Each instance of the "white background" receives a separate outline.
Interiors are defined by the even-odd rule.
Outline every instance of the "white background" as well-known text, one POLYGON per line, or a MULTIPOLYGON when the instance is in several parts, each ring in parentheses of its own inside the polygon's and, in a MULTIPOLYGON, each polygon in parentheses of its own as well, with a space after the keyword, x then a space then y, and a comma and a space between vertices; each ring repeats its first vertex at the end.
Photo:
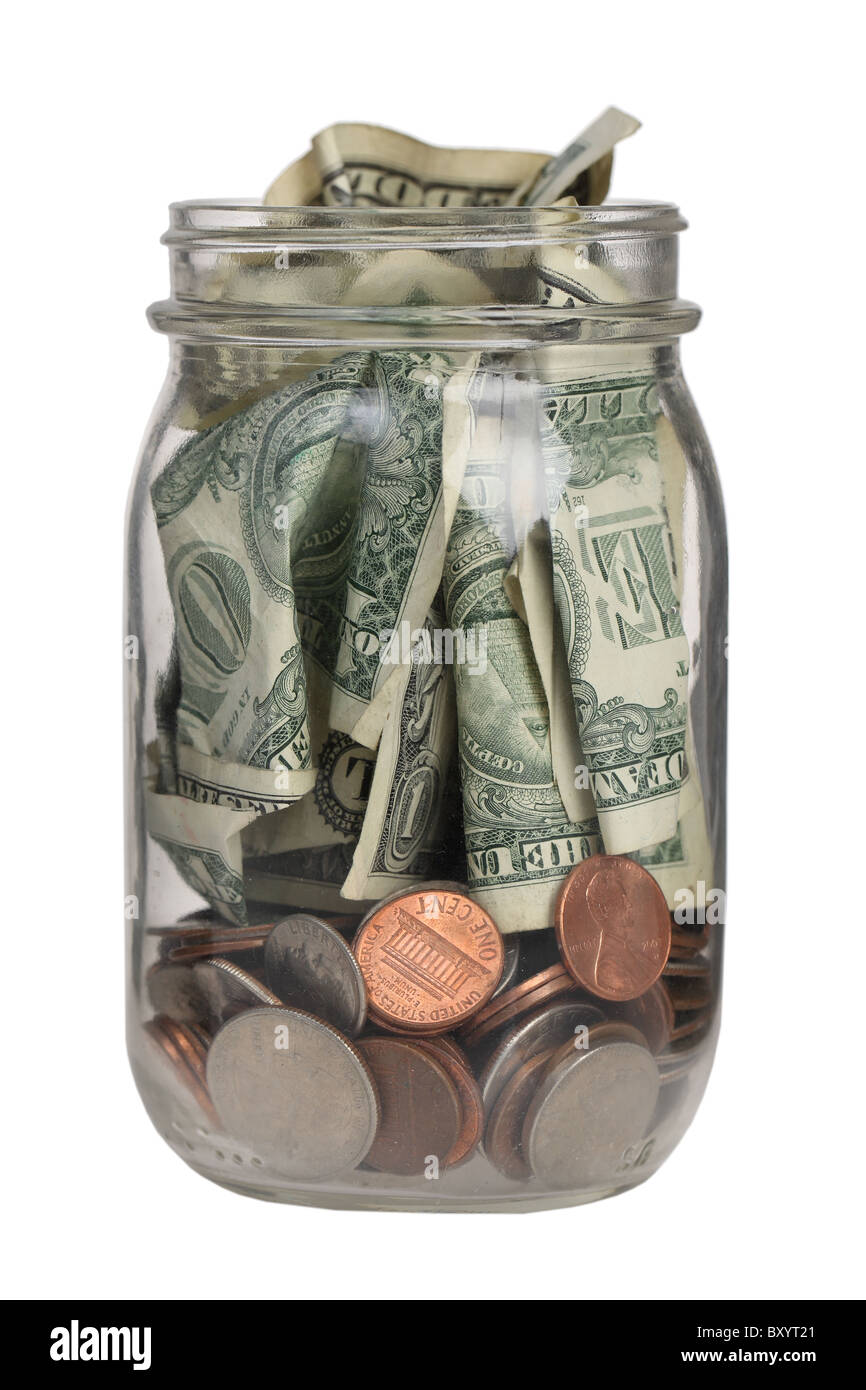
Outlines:
POLYGON ((427 3, 148 3, 137 8, 103 4, 16 6, 5 83, 3 473, 3 800, 6 809, 3 973, 4 1271, 10 1297, 509 1298, 853 1297, 863 1295, 864 871, 866 525, 862 484, 866 404, 860 360, 864 280, 862 46, 853 4, 672 3, 622 0, 607 5, 427 3), (136 453, 165 366, 167 345, 145 326, 144 306, 167 293, 167 254, 158 242, 173 198, 258 194, 318 129, 336 120, 380 121, 436 143, 558 149, 610 102, 639 115, 645 127, 618 151, 613 193, 678 200, 692 226, 682 239, 681 292, 704 305, 704 323, 685 345, 685 367, 720 462, 731 532, 730 921, 724 1024, 715 1072, 695 1124, 662 1171, 638 1191, 592 1207, 536 1216, 441 1217, 328 1213, 264 1205, 226 1193, 190 1172, 151 1129, 126 1068, 122 1018, 120 638, 123 508, 136 453))

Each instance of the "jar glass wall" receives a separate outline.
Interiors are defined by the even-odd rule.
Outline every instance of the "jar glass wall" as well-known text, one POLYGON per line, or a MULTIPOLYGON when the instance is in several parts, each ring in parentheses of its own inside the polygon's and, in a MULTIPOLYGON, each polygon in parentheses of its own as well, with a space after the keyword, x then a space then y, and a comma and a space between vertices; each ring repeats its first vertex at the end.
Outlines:
POLYGON ((677 210, 660 204, 565 210, 369 213, 184 203, 171 210, 172 298, 151 309, 153 325, 170 335, 171 361, 129 499, 127 653, 129 1048, 135 1078, 155 1125, 182 1157, 206 1177, 257 1196, 323 1205, 452 1209, 544 1207, 590 1200, 643 1181, 678 1143, 703 1093, 716 1038, 723 930, 726 586, 724 519, 714 464, 680 369, 678 337, 697 323, 697 309, 676 298, 677 210))

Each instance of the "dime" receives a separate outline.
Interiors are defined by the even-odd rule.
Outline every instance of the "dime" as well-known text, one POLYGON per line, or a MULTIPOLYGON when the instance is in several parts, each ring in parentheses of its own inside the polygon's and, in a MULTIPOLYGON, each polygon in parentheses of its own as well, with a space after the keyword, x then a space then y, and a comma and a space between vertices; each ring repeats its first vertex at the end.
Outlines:
POLYGON ((428 1039, 418 1039, 417 1044, 439 1060, 455 1087, 461 1107, 461 1124, 460 1133, 454 1147, 447 1156, 446 1167, 452 1168, 468 1160, 477 1148, 482 1136, 484 1125, 484 1107, 479 1089, 466 1058, 454 1044, 446 1045, 446 1038, 435 1037, 428 1039))
POLYGON ((366 1164, 380 1171, 403 1176, 414 1176, 424 1173, 432 1158, 438 1160, 439 1170, 443 1170, 461 1135, 462 1113, 458 1093, 442 1061, 414 1040, 394 1037, 374 1037, 361 1040, 357 1045, 375 1080, 381 1104, 381 1120, 376 1138, 366 1157, 366 1164))
POLYGON ((651 1052, 655 1055, 664 1049, 672 1039, 675 1022, 675 1011, 663 978, 655 983, 647 992, 635 999, 613 1007, 613 1016, 635 1026, 643 1035, 651 1052))
POLYGON ((671 938, 671 920, 663 893, 648 871, 626 856, 593 855, 572 869, 559 891, 555 911, 557 939, 563 959, 576 982, 602 998, 617 1002, 633 999, 645 993, 658 978, 668 958, 671 938))
POLYGON ((256 1148, 286 1178, 302 1181, 322 1180, 355 1168, 366 1156, 375 1137, 379 1115, 378 1096, 366 1063, 351 1042, 331 1026, 296 1009, 261 1007, 249 1009, 226 1022, 215 1035, 207 1057, 207 1081, 216 1110, 228 1133, 256 1148))
POLYGON ((521 951, 519 938, 513 935, 504 940, 504 959, 502 975, 492 997, 496 997, 510 987, 517 975, 521 960, 521 951))
POLYGON ((397 894, 377 906, 362 922, 353 945, 366 985, 371 1016, 379 1023, 409 1033, 433 1034, 451 1029, 477 1012, 493 994, 503 971, 504 945, 496 924, 457 884, 421 884, 411 892, 397 894))
POLYGON ((268 937, 264 954, 266 983, 286 1005, 301 1008, 316 1015, 353 1038, 363 1029, 366 1016, 366 988, 356 958, 345 941, 334 928, 324 921, 306 913, 298 913, 276 924, 268 937))
POLYGON ((578 1028, 591 1026, 602 1021, 604 1016, 598 1006, 573 998, 556 1000, 537 1008, 513 1025, 500 1040, 482 1069, 479 1080, 484 1107, 489 1115, 503 1087, 517 1070, 540 1051, 550 1052, 574 1036, 578 1028))
POLYGON ((280 1006, 283 1001, 247 971, 230 961, 219 957, 210 957, 195 963, 193 970, 196 983, 207 999, 208 1005, 206 1020, 214 1030, 228 1019, 242 1010, 259 1005, 280 1006))
POLYGON ((522 1152, 536 1178, 546 1187, 583 1189, 604 1184, 616 1184, 624 1150, 642 1139, 653 1116, 660 1085, 658 1068, 647 1047, 628 1038, 611 1037, 584 1051, 567 1042, 550 1060, 527 1112, 522 1133, 522 1152))
POLYGON ((556 1049, 552 1048, 542 1051, 520 1064, 501 1090, 486 1126, 484 1138, 484 1150, 491 1163, 506 1177, 518 1181, 529 1179, 532 1174, 522 1150, 522 1131, 529 1104, 535 1093, 539 1081, 556 1049))
POLYGON ((208 1017, 210 1005, 206 992, 196 980, 191 965, 171 962, 157 962, 149 971, 147 977, 148 994, 155 1012, 181 1022, 196 1022, 208 1017))
POLYGON ((575 988, 573 979, 562 964, 558 963, 506 991, 495 999, 474 1017, 468 1027, 461 1030, 461 1038, 467 1047, 474 1048, 484 1039, 501 1027, 532 1011, 540 1004, 565 993, 572 993, 575 988))

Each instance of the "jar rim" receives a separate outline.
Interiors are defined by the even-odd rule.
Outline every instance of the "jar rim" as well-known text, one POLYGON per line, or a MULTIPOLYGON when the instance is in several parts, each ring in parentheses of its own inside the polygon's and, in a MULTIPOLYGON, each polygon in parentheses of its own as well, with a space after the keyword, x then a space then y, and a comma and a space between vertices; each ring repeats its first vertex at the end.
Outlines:
POLYGON ((299 247, 326 242, 334 246, 415 244, 456 246, 464 242, 473 245, 566 243, 626 238, 670 237, 688 226, 675 203, 649 200, 613 200, 597 206, 556 207, 376 208, 302 207, 269 206, 256 199, 191 199, 170 204, 170 224, 161 241, 167 245, 200 245, 238 241, 299 247))

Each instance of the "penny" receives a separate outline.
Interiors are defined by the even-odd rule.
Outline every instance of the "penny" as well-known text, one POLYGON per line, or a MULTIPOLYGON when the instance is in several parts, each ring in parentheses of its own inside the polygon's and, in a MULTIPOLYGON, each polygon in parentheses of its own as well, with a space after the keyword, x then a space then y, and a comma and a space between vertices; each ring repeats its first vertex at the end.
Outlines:
POLYGON ((711 1022, 711 1014, 709 1009, 690 1012, 684 1012, 676 1016, 675 1025, 671 1035, 670 1044, 675 1044, 684 1038, 691 1037, 706 1030, 711 1022))
POLYGON ((301 1008, 316 1015, 351 1037, 356 1037, 364 1025, 367 1010, 365 985, 357 960, 345 941, 334 928, 324 921, 309 914, 298 913, 276 924, 268 937, 264 953, 265 977, 268 985, 285 1005, 301 1008))
POLYGON ((482 1137, 484 1126, 484 1107, 479 1089, 466 1058, 454 1055, 453 1047, 446 1046, 443 1038, 434 1037, 427 1039, 418 1039, 416 1044, 438 1058, 456 1089, 461 1108, 461 1126, 457 1141, 446 1159, 446 1168, 452 1168, 466 1161, 472 1156, 482 1137))
POLYGON ((242 1010, 260 1005, 279 1007, 283 1001, 247 971, 230 961, 219 957, 210 957, 195 963, 193 970, 195 982, 207 999, 208 1005, 206 1020, 214 1030, 228 1019, 242 1010))
POLYGON ((244 965, 257 959, 264 947, 271 929, 269 925, 234 929, 224 928, 207 928, 191 932, 187 931, 173 942, 166 943, 164 948, 168 959, 174 962, 189 962, 215 955, 222 957, 231 956, 241 959, 244 965))
POLYGON ((227 1132, 258 1150, 282 1176, 299 1181, 316 1181, 352 1170, 366 1157, 376 1134, 379 1116, 378 1094, 364 1059, 349 1040, 326 1023, 298 1010, 257 1006, 228 1020, 214 1036, 207 1058, 207 1080, 213 1103, 227 1132))
POLYGON ((551 1059, 529 1106, 522 1132, 522 1152, 538 1182, 552 1189, 573 1188, 578 1190, 617 1183, 624 1150, 642 1140, 653 1115, 660 1087, 659 1069, 646 1046, 628 1039, 612 1038, 584 1051, 567 1042, 551 1059))
POLYGON ((468 1028, 461 1029, 461 1037, 467 1047, 473 1048, 501 1027, 532 1011, 541 1004, 575 989, 574 981, 563 965, 560 963, 513 987, 494 1000, 472 1020, 468 1028))
POLYGON ((366 1164, 382 1172, 404 1176, 422 1175, 435 1158, 442 1171, 461 1134, 462 1114, 458 1092, 442 1061, 414 1040, 394 1037, 375 1037, 360 1040, 357 1045, 375 1080, 381 1106, 381 1119, 376 1137, 366 1157, 366 1164))
POLYGON ((613 1006, 614 1016, 634 1025, 644 1036, 651 1053, 658 1054, 670 1042, 675 1024, 675 1011, 663 977, 637 999, 613 1006))
POLYGON ((207 1017, 210 1005, 206 992, 196 980, 189 964, 170 962, 158 962, 148 971, 147 980, 148 995, 156 1013, 183 1022, 197 1022, 207 1017))
POLYGON ((701 977, 687 978, 665 977, 666 988, 674 1008, 677 1012, 690 1011, 704 1008, 712 1002, 712 987, 709 975, 701 977))
POLYGON ((672 928, 671 945, 671 956, 675 958, 679 956, 686 957, 696 954, 705 948, 709 940, 709 925, 704 925, 701 929, 690 928, 674 924, 672 928))
POLYGON ((207 1048, 190 1025, 167 1018, 160 1019, 164 1032, 171 1037, 183 1059, 204 1091, 207 1092, 206 1073, 206 1064, 207 1048))
POLYGON ((671 959, 666 963, 663 973, 665 979, 688 979, 709 978, 711 974, 711 963, 704 959, 689 958, 687 959, 671 959))
POLYGON ((668 958, 671 939, 671 920, 663 892, 648 871, 631 859, 618 855, 595 855, 576 866, 562 884, 555 907, 556 934, 563 960, 577 983, 599 997, 616 1002, 637 998, 651 987, 660 974, 668 958))
POLYGON ((156 1050, 163 1063, 168 1065, 176 1082, 194 1098, 208 1123, 216 1125, 218 1121, 203 1077, 199 1069, 191 1064, 170 1027, 171 1021, 158 1016, 143 1025, 143 1031, 147 1040, 156 1050))
POLYGON ((500 1040, 480 1071, 479 1082, 485 1110, 489 1114, 504 1086, 517 1069, 540 1051, 550 1051, 574 1036, 578 1028, 590 1026, 603 1020, 603 1014, 597 1006, 576 999, 559 999, 537 1008, 511 1026, 500 1040))
POLYGON ((530 1167, 523 1153, 522 1144, 522 1133, 528 1106, 537 1089, 538 1081, 556 1050, 552 1048, 540 1052, 520 1064, 503 1087, 490 1116, 484 1133, 484 1150, 491 1163, 506 1177, 516 1181, 527 1180, 532 1176, 530 1167))
POLYGON ((393 897, 378 905, 361 923, 353 947, 363 975, 372 1018, 407 1033, 433 1034, 450 1030, 477 1012, 493 994, 503 971, 505 945, 493 920, 457 884, 429 883, 393 897))

